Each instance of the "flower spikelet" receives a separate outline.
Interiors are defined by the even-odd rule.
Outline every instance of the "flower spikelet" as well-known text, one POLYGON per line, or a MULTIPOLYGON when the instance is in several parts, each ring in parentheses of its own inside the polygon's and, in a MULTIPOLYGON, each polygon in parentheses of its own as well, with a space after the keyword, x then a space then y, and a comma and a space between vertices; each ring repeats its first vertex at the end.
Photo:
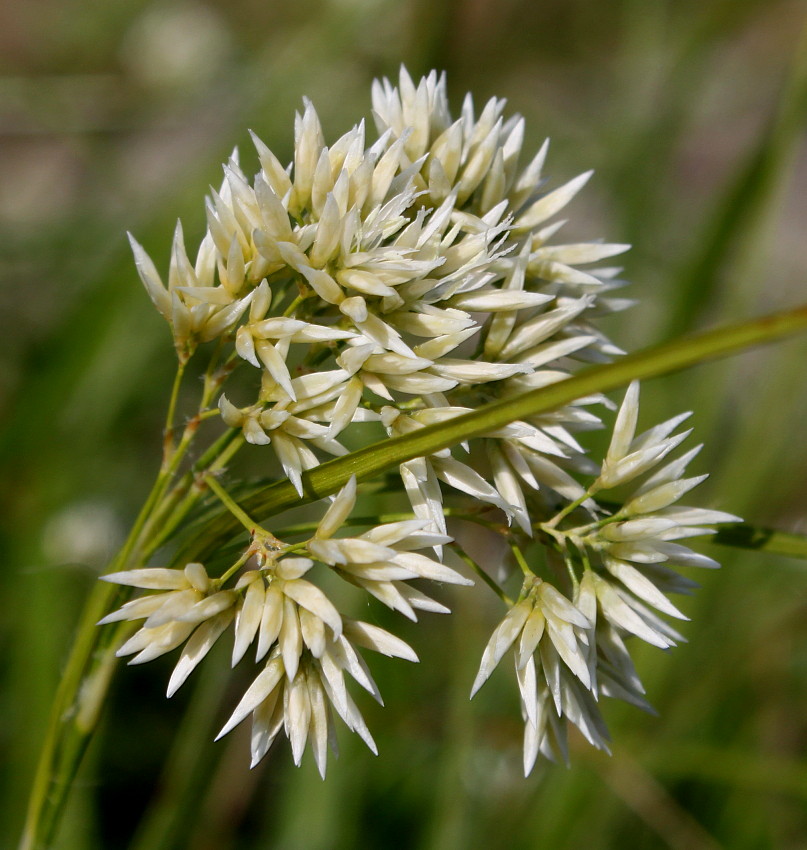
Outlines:
POLYGON ((162 568, 146 568, 109 574, 102 577, 106 581, 138 588, 159 591, 126 603, 118 610, 100 620, 99 625, 125 620, 134 621, 145 619, 143 626, 119 648, 116 654, 120 657, 135 654, 129 664, 140 664, 158 657, 186 643, 170 681, 168 695, 172 695, 209 651, 234 617, 239 597, 233 590, 219 589, 217 581, 210 581, 203 564, 190 563, 182 570, 162 568))
POLYGON ((307 547, 309 553, 321 562, 329 565, 350 582, 362 588, 393 610, 397 610, 412 620, 417 620, 416 609, 445 614, 449 609, 408 583, 414 579, 425 579, 454 585, 473 585, 472 581, 454 569, 418 551, 422 549, 438 547, 451 542, 452 537, 427 530, 428 520, 417 519, 381 524, 355 537, 333 537, 341 522, 352 511, 356 497, 356 485, 354 477, 336 497, 307 547))

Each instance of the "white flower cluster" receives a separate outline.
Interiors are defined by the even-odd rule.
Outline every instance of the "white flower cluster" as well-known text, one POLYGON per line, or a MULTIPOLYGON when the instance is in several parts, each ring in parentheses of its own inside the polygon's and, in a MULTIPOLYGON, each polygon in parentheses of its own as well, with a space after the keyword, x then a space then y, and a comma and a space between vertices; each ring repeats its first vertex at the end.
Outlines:
POLYGON ((525 725, 524 770, 529 774, 539 752, 550 758, 567 757, 565 720, 575 725, 592 745, 607 750, 608 733, 597 703, 600 695, 618 698, 648 710, 644 690, 623 640, 631 635, 664 649, 684 638, 658 614, 687 619, 667 598, 668 593, 687 593, 697 585, 674 571, 673 566, 718 567, 713 560, 673 541, 710 533, 712 524, 739 520, 724 512, 674 505, 677 500, 706 477, 681 478, 700 446, 658 469, 660 463, 690 432, 669 436, 689 414, 680 415, 635 437, 638 414, 638 383, 632 383, 621 407, 601 473, 584 494, 589 497, 601 490, 627 484, 632 490, 622 506, 607 506, 579 500, 587 521, 581 525, 546 522, 536 526, 573 575, 572 599, 535 575, 525 578, 520 598, 495 630, 484 653, 472 695, 481 687, 506 652, 513 646, 525 725))
MULTIPOLYGON (((312 104, 296 117, 294 159, 287 168, 253 135, 261 169, 250 182, 234 154, 225 167, 224 183, 207 201, 208 230, 192 265, 177 226, 166 286, 145 251, 132 239, 137 268, 151 299, 170 325, 181 363, 214 338, 232 345, 233 358, 256 370, 255 395, 244 404, 219 396, 220 418, 253 445, 269 446, 302 497, 304 473, 327 456, 347 453, 339 436, 354 423, 380 422, 390 436, 401 435, 567 377, 578 363, 601 362, 621 353, 596 326, 597 318, 631 303, 612 294, 622 285, 618 269, 596 265, 629 247, 601 242, 557 243, 561 211, 585 184, 590 172, 547 191, 543 171, 548 144, 523 163, 524 120, 503 117, 505 101, 492 98, 477 115, 469 95, 456 120, 449 111, 444 78, 433 73, 416 84, 403 69, 397 87, 386 80, 373 84, 372 102, 379 137, 368 145, 363 122, 328 147, 312 104)), ((635 437, 639 390, 632 386, 619 413, 611 446, 601 467, 591 460, 574 435, 603 425, 591 406, 608 400, 596 395, 483 435, 481 450, 456 458, 449 449, 401 464, 400 478, 415 518, 372 528, 357 537, 335 537, 356 502, 355 480, 336 497, 311 540, 257 552, 257 566, 243 573, 229 590, 194 563, 180 570, 143 569, 107 576, 108 580, 161 591, 127 604, 105 620, 146 618, 143 627, 120 651, 142 662, 186 643, 168 689, 172 694, 234 618, 236 664, 257 637, 257 659, 269 659, 222 732, 253 714, 253 764, 261 758, 282 726, 298 763, 308 739, 323 773, 331 707, 373 747, 372 739, 344 685, 345 672, 378 698, 377 690, 355 646, 415 660, 413 650, 382 629, 346 620, 307 575, 315 561, 404 615, 448 610, 409 582, 416 578, 463 584, 469 581, 441 561, 448 537, 443 486, 471 498, 470 515, 484 507, 501 511, 508 527, 501 530, 512 546, 544 544, 548 571, 521 564, 526 576, 518 599, 490 640, 473 692, 513 645, 525 722, 525 770, 530 771, 539 750, 549 756, 565 752, 566 719, 599 747, 607 736, 596 702, 601 694, 646 705, 623 639, 631 634, 663 647, 679 637, 655 612, 682 617, 664 595, 689 586, 670 566, 712 563, 675 542, 731 516, 673 506, 699 479, 680 479, 694 451, 652 473, 683 437, 671 436, 681 417, 635 437), (597 502, 599 492, 633 482, 637 487, 621 507, 597 502)))
POLYGON ((380 693, 356 646, 416 662, 416 654, 405 642, 377 626, 344 618, 321 589, 305 577, 317 562, 331 566, 336 573, 416 620, 413 608, 444 613, 447 609, 407 583, 418 578, 460 584, 472 584, 458 572, 416 551, 448 542, 449 538, 424 530, 425 521, 413 520, 380 525, 357 537, 334 537, 352 511, 356 500, 356 479, 352 479, 334 499, 311 539, 292 547, 286 546, 269 556, 264 548, 255 545, 252 567, 241 571, 232 588, 224 587, 225 581, 210 578, 202 564, 190 563, 182 569, 146 568, 107 574, 104 580, 156 592, 130 601, 99 623, 145 620, 142 626, 118 651, 118 657, 136 654, 131 664, 147 662, 185 644, 168 685, 168 697, 174 694, 234 620, 233 667, 256 642, 256 662, 269 658, 218 737, 223 736, 251 713, 253 717, 252 766, 262 759, 282 726, 289 739, 297 765, 310 738, 317 766, 324 777, 328 742, 335 747, 329 706, 376 752, 374 741, 344 682, 346 673, 381 702, 380 693))

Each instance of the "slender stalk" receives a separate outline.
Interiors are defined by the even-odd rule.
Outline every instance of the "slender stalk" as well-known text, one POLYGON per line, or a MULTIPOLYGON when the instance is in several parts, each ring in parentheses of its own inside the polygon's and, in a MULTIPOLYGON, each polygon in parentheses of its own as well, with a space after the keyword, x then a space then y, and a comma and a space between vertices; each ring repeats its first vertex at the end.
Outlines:
MULTIPOLYGON (((635 379, 643 379, 671 373, 697 364, 721 358, 755 346, 772 342, 807 329, 807 305, 798 308, 727 326, 649 348, 624 357, 614 363, 590 368, 568 379, 490 404, 442 423, 428 426, 408 434, 379 442, 329 461, 302 474, 304 495, 301 499, 289 481, 274 483, 245 500, 244 507, 251 514, 264 517, 274 515, 293 506, 318 500, 336 492, 354 475, 360 480, 366 480, 414 458, 428 455, 499 428, 513 421, 547 412, 586 396, 615 389, 635 379)), ((228 513, 210 521, 202 533, 183 550, 182 557, 192 561, 231 534, 237 525, 228 513)))
POLYGON ((299 294, 289 304, 283 312, 283 317, 288 317, 293 315, 297 308, 302 303, 311 295, 309 294, 299 294))
POLYGON ((206 484, 214 493, 235 518, 239 521, 251 535, 261 528, 232 498, 216 479, 214 475, 207 475, 204 480, 206 484))
POLYGON ((564 557, 575 597, 579 588, 579 581, 575 567, 575 560, 569 547, 572 547, 576 550, 584 570, 590 570, 591 566, 588 551, 586 547, 579 538, 571 534, 566 537, 566 544, 564 548, 564 557))
POLYGON ((156 551, 193 508, 207 490, 202 481, 207 471, 221 469, 245 442, 237 430, 227 429, 207 450, 180 479, 162 501, 159 509, 152 516, 144 529, 144 535, 150 542, 143 552, 143 558, 147 559, 156 551))
POLYGON ((458 555, 483 581, 508 607, 512 607, 514 603, 512 599, 508 596, 495 580, 479 565, 459 546, 455 545, 455 550, 458 555))
MULTIPOLYGON (((45 736, 30 798, 20 850, 36 850, 47 846, 63 805, 70 779, 80 759, 97 715, 97 709, 89 710, 85 700, 88 693, 104 690, 114 664, 109 658, 110 647, 117 645, 118 632, 111 630, 98 630, 95 623, 125 597, 127 591, 122 587, 98 582, 91 592, 78 627, 77 636, 54 698, 50 721, 45 736)), ((160 501, 170 476, 162 467, 126 539, 107 571, 112 572, 130 567, 148 521, 160 501)), ((179 365, 173 385, 166 428, 170 429, 174 414, 176 398, 184 367, 179 365)))
POLYGON ((200 422, 215 417, 220 416, 220 412, 218 408, 211 408, 198 415, 197 419, 198 418, 200 422))
POLYGON ((82 616, 68 661, 55 696, 50 720, 45 736, 30 798, 20 850, 43 850, 49 846, 74 775, 96 723, 115 662, 114 648, 120 645, 122 629, 97 629, 96 622, 126 595, 123 588, 99 582, 93 589, 82 616))
POLYGON ((153 538, 143 550, 143 557, 147 558, 159 549, 171 536, 203 496, 207 489, 205 478, 206 474, 221 470, 244 444, 246 440, 237 432, 230 432, 224 435, 229 438, 227 441, 221 440, 223 447, 218 457, 203 470, 192 476, 192 481, 184 497, 169 515, 153 538))
POLYGON ((581 496, 568 504, 561 510, 550 520, 544 524, 544 528, 556 528, 563 519, 579 507, 592 496, 591 487, 581 496))
POLYGON ((217 579, 219 586, 223 585, 244 566, 244 565, 254 554, 252 547, 249 547, 225 573, 217 579))
MULTIPOLYGON (((206 450, 192 466, 192 473, 197 474, 206 469, 215 461, 223 456, 225 452, 233 442, 238 442, 239 447, 244 443, 242 438, 239 443, 238 438, 241 436, 237 430, 232 429, 228 429, 206 450)), ((228 461, 232 455, 227 455, 228 461)))
POLYGON ((527 563, 519 546, 512 542, 510 546, 512 553, 525 578, 530 578, 534 576, 534 573, 527 563))
POLYGON ((709 542, 734 548, 746 549, 774 554, 807 561, 807 536, 790 532, 786 532, 770 528, 758 527, 743 523, 732 523, 722 527, 714 534, 706 538, 709 542))
POLYGON ((178 396, 185 370, 186 362, 180 361, 177 368, 170 395, 164 432, 166 445, 172 442, 173 437, 175 414, 178 396))
POLYGON ((215 475, 211 474, 206 476, 204 480, 207 485, 236 519, 242 524, 249 533, 252 539, 252 544, 239 561, 227 571, 221 579, 222 583, 238 570, 252 554, 261 553, 268 556, 272 562, 277 553, 283 550, 288 553, 298 548, 304 548, 307 543, 300 543, 287 548, 278 538, 254 521, 232 498, 216 479, 215 475))

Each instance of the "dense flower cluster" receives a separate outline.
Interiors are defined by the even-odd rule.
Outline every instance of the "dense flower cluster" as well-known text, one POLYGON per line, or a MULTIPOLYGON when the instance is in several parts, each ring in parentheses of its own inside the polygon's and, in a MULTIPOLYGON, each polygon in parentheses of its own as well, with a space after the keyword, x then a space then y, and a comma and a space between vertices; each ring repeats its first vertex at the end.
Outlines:
POLYGON ((482 685, 506 652, 512 647, 525 720, 524 769, 529 774, 539 751, 550 758, 567 755, 565 719, 577 726, 591 744, 607 750, 608 734, 598 706, 598 696, 616 697, 648 710, 643 688, 624 643, 624 637, 635 636, 659 648, 669 648, 683 637, 658 614, 687 619, 664 594, 688 592, 696 584, 676 573, 674 566, 718 567, 715 561, 673 541, 709 533, 711 524, 738 520, 725 512, 677 506, 673 503, 706 477, 680 478, 701 446, 658 468, 659 464, 690 432, 669 436, 687 415, 676 417, 635 437, 638 410, 638 384, 633 382, 620 409, 610 445, 599 475, 580 499, 582 524, 556 519, 535 526, 552 551, 565 561, 573 581, 571 599, 534 574, 525 578, 518 603, 512 607, 493 634, 484 653, 472 694, 482 685), (633 490, 621 506, 585 504, 594 493, 625 484, 633 490))
POLYGON ((282 725, 290 741, 297 765, 310 735, 317 765, 324 776, 330 725, 329 706, 376 751, 372 737, 345 686, 345 672, 380 701, 380 693, 356 646, 417 662, 411 646, 377 626, 344 618, 320 588, 305 577, 317 561, 331 567, 390 606, 414 616, 413 608, 444 612, 445 608, 406 582, 418 578, 461 584, 471 583, 458 572, 416 551, 448 542, 449 538, 423 530, 426 522, 415 520, 380 525, 357 537, 333 537, 356 505, 356 483, 354 477, 333 501, 311 538, 293 549, 301 556, 282 549, 271 555, 258 545, 232 588, 223 588, 223 580, 209 578, 203 565, 191 562, 182 569, 147 568, 108 574, 106 581, 158 591, 127 603, 100 623, 144 619, 141 629, 118 650, 119 657, 137 653, 131 663, 144 663, 185 644, 168 685, 168 697, 175 693, 234 619, 233 667, 256 641, 256 660, 269 659, 219 735, 224 735, 249 715, 253 715, 252 765, 262 759, 282 725))
MULTIPOLYGON (((624 244, 557 242, 561 212, 588 180, 590 172, 548 191, 543 173, 547 145, 523 161, 524 119, 503 117, 505 101, 492 98, 477 115, 469 95, 456 120, 449 111, 444 78, 432 73, 416 85, 402 69, 399 84, 375 82, 371 98, 379 137, 368 145, 363 122, 328 147, 312 104, 295 118, 295 156, 288 169, 254 136, 260 170, 250 182, 234 153, 207 204, 208 230, 192 264, 177 226, 166 285, 142 247, 131 239, 140 278, 170 327, 181 363, 215 339, 232 346, 233 357, 255 371, 254 396, 244 399, 219 395, 221 420, 255 446, 268 446, 302 497, 304 471, 348 450, 338 439, 353 423, 380 422, 390 436, 401 435, 567 377, 578 363, 601 362, 621 353, 595 325, 600 316, 630 304, 612 293, 621 286, 617 269, 596 265, 626 250, 624 244)), ((521 591, 485 650, 474 693, 512 646, 525 721, 525 770, 530 771, 539 751, 551 757, 564 753, 567 719, 598 747, 608 738, 596 700, 603 694, 646 705, 623 638, 632 635, 666 648, 679 636, 656 612, 682 617, 664 594, 689 588, 671 566, 713 564, 674 541, 701 533, 728 514, 673 506, 699 479, 681 479, 695 451, 658 468, 685 435, 671 437, 682 416, 635 437, 639 389, 632 385, 617 417, 613 439, 601 467, 589 458, 575 435, 603 424, 592 408, 611 403, 597 395, 490 432, 461 460, 448 449, 403 463, 398 472, 414 518, 371 528, 356 536, 337 536, 356 503, 355 479, 334 499, 311 539, 267 548, 256 539, 229 587, 196 563, 177 570, 146 568, 106 576, 111 581, 159 591, 128 603, 103 621, 145 619, 142 627, 119 651, 143 662, 185 644, 168 689, 173 694, 226 628, 235 622, 234 665, 257 640, 257 660, 269 659, 221 733, 253 714, 252 764, 261 759, 282 727, 298 764, 308 740, 322 773, 331 732, 331 708, 372 747, 372 738, 345 687, 345 673, 380 698, 357 646, 416 661, 411 648, 381 628, 345 619, 309 576, 315 562, 413 620, 416 610, 447 611, 409 582, 416 578, 463 584, 471 582, 441 561, 445 547, 454 545, 447 531, 444 497, 454 490, 500 514, 525 575, 521 591), (526 563, 518 548, 538 542, 547 551, 546 566, 526 563), (599 499, 601 492, 625 485, 635 488, 618 506, 599 499)))

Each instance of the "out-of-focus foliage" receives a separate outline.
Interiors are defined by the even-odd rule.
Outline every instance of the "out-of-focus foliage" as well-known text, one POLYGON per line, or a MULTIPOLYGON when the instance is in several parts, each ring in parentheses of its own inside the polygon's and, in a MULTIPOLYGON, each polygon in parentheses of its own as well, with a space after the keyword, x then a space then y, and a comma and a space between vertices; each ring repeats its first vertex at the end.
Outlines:
MULTIPOLYGON (((198 201, 235 142, 248 154, 248 127, 288 159, 291 117, 304 93, 313 99, 332 139, 368 111, 368 81, 405 63, 413 74, 445 68, 451 91, 504 96, 526 117, 533 149, 549 135, 557 183, 593 165, 598 171, 574 214, 576 235, 633 242, 625 264, 641 306, 612 321, 613 337, 632 349, 681 331, 802 301, 807 270, 807 145, 807 47, 804 6, 787 0, 662 1, 380 0, 88 3, 19 1, 0 7, 0 408, 3 412, 0 661, 0 834, 15 842, 47 712, 83 596, 142 500, 159 459, 161 427, 174 359, 169 338, 141 290, 123 235, 131 229, 164 267, 176 216, 194 239, 204 228, 198 201)), ((424 659, 417 674, 382 661, 373 665, 388 707, 362 706, 383 755, 377 760, 344 735, 341 761, 322 784, 311 762, 298 771, 273 754, 249 774, 244 736, 210 744, 234 698, 220 689, 213 659, 188 693, 166 703, 161 694, 171 659, 122 676, 70 803, 60 848, 248 848, 457 847, 658 848, 799 848, 807 831, 805 569, 799 562, 723 551, 724 570, 705 576, 702 591, 685 603, 690 644, 669 657, 653 649, 639 652, 640 670, 660 719, 618 706, 606 707, 616 740, 612 759, 575 746, 572 768, 544 766, 522 779, 516 690, 502 676, 470 705, 467 696, 482 647, 500 611, 482 588, 444 593, 457 616, 395 626, 424 659)), ((804 342, 795 342, 647 385, 643 398, 649 424, 691 406, 706 449, 699 468, 715 470, 703 502, 785 530, 805 530, 807 450, 804 342)), ((389 615, 378 606, 360 614, 384 625, 389 615)))

